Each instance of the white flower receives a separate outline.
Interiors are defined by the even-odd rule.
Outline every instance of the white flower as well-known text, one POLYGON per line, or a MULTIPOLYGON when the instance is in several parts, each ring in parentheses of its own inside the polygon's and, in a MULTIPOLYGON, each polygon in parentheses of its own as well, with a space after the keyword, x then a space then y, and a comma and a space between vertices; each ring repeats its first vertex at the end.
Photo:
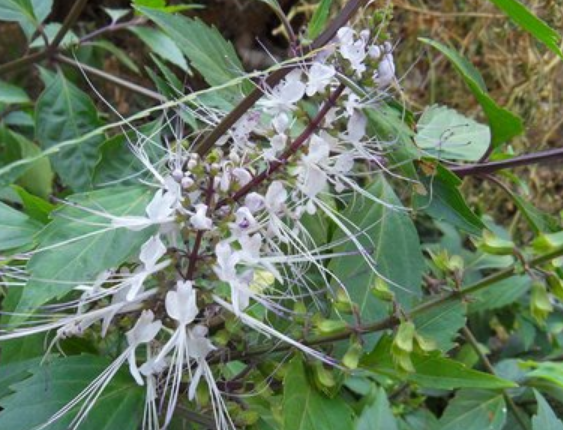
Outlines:
POLYGON ((366 134, 367 123, 367 119, 365 115, 359 110, 355 110, 349 118, 347 126, 347 130, 346 137, 350 142, 355 143, 359 143, 363 139, 366 134))
POLYGON ((283 185, 280 181, 273 181, 268 188, 265 198, 265 206, 269 212, 274 214, 278 214, 284 210, 288 194, 283 185))
POLYGON ((325 65, 321 63, 315 62, 311 67, 308 72, 308 81, 306 91, 307 96, 312 96, 317 93, 324 91, 327 85, 329 85, 336 72, 335 68, 331 65, 325 65))
POLYGON ((349 61, 352 69, 361 75, 366 69, 364 62, 367 54, 366 49, 366 41, 362 38, 355 40, 355 32, 348 27, 342 27, 337 34, 338 40, 340 44, 339 51, 343 58, 349 61))
POLYGON ((196 301, 197 299, 196 291, 193 287, 191 281, 179 281, 177 284, 176 291, 169 291, 166 296, 165 305, 168 316, 176 320, 180 324, 185 326, 193 321, 199 312, 196 301))
POLYGON ((168 223, 174 220, 173 216, 178 199, 178 196, 171 192, 167 192, 161 189, 159 189, 155 194, 153 198, 146 208, 147 217, 137 216, 132 216, 112 217, 112 225, 117 228, 123 227, 135 231, 140 231, 152 225, 163 224, 168 223))
POLYGON ((378 66, 378 70, 374 75, 374 81, 381 87, 387 86, 392 83, 395 78, 395 66, 393 57, 392 53, 388 52, 389 53, 384 54, 378 66))
POLYGON ((136 361, 135 351, 138 346, 143 343, 148 343, 154 339, 162 327, 162 323, 160 320, 154 321, 154 316, 153 312, 149 310, 145 310, 141 314, 133 328, 125 334, 129 345, 128 354, 129 369, 131 374, 139 385, 143 385, 144 383, 138 367, 136 361))
POLYGON ((294 109, 297 102, 298 102, 304 97, 306 86, 301 80, 301 71, 296 69, 289 73, 284 80, 274 87, 271 93, 266 96, 260 103, 261 105, 265 107, 267 112, 273 115, 277 115, 281 113, 285 113, 294 109))
POLYGON ((190 222, 193 227, 197 230, 210 230, 213 225, 212 221, 207 215, 208 206, 200 203, 195 206, 196 210, 194 215, 190 217, 190 222))

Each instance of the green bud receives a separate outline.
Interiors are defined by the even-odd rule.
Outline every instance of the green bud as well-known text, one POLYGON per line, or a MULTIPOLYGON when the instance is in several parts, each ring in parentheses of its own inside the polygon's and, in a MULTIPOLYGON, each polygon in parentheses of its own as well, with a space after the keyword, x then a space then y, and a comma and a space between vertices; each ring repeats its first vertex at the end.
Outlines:
POLYGON ((349 314, 353 313, 354 305, 351 301, 349 296, 343 288, 338 288, 336 292, 334 304, 335 309, 341 312, 349 314))
POLYGON ((325 388, 331 388, 335 387, 337 383, 331 370, 324 367, 323 363, 319 362, 320 361, 315 361, 312 366, 314 377, 315 382, 323 392, 325 388))
POLYGON ((260 417, 260 416, 258 412, 253 410, 242 410, 236 415, 237 421, 238 422, 240 422, 244 427, 253 425, 259 421, 260 417))
POLYGON ((542 253, 551 251, 563 245, 563 232, 556 232, 558 233, 547 234, 543 234, 538 237, 533 241, 532 245, 535 251, 542 253))
POLYGON ((546 287, 542 283, 538 282, 534 282, 531 288, 530 311, 535 320, 540 324, 543 324, 548 315, 553 311, 553 306, 550 301, 548 293, 546 287))
POLYGON ((320 334, 331 334, 343 331, 348 325, 346 321, 338 320, 328 320, 324 319, 316 322, 316 327, 320 334))
POLYGON ((361 344, 357 340, 353 340, 342 360, 343 365, 347 368, 353 370, 357 369, 360 360, 363 354, 363 348, 361 344))
POLYGON ((395 347, 399 350, 409 353, 413 352, 413 342, 415 334, 415 328, 414 324, 410 321, 403 321, 399 326, 397 333, 393 341, 393 347, 395 347))
POLYGON ((509 255, 513 254, 514 249, 516 245, 511 241, 502 239, 496 236, 492 233, 488 231, 484 231, 482 241, 478 244, 478 248, 483 252, 494 255, 509 255))
POLYGON ((563 282, 555 273, 551 273, 546 277, 546 281, 549 287, 552 294, 556 296, 559 300, 563 301, 563 282))
POLYGON ((395 297, 393 292, 389 288, 386 282, 381 278, 377 278, 374 284, 371 289, 372 294, 379 299, 385 301, 389 301, 387 302, 393 301, 395 297))
POLYGON ((430 352, 436 350, 437 348, 436 342, 432 339, 423 336, 417 333, 415 333, 414 340, 415 340, 415 344, 418 348, 420 350, 424 352, 430 352))

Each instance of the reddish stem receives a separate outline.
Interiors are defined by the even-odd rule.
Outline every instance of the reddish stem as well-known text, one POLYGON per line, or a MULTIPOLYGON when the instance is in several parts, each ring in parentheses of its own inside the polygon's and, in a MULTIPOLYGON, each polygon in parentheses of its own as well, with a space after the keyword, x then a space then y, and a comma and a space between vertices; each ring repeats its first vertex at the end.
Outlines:
POLYGON ((254 189, 271 176, 279 169, 286 164, 290 157, 296 153, 305 143, 317 129, 328 112, 335 104, 345 88, 344 84, 340 84, 329 97, 325 103, 315 116, 309 123, 305 129, 281 155, 278 159, 269 163, 266 169, 252 179, 249 183, 244 186, 232 196, 219 201, 216 208, 220 208, 230 201, 238 201, 248 193, 254 189))

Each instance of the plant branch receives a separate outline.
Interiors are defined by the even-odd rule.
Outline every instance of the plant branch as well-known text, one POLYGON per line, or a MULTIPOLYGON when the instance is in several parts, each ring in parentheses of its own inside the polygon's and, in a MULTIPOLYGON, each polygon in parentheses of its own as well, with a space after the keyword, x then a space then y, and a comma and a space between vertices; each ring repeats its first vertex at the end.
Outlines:
MULTIPOLYGON (((218 139, 222 136, 262 97, 264 93, 260 88, 256 88, 239 103, 202 141, 197 146, 196 150, 201 155, 206 154, 213 146, 218 139)), ((327 44, 333 39, 340 28, 345 25, 358 10, 369 2, 366 0, 350 0, 329 25, 326 30, 313 41, 311 45, 303 48, 304 53, 310 52, 321 48, 327 44)), ((299 66, 297 63, 278 70, 272 73, 264 80, 264 87, 273 87, 283 79, 290 71, 299 66)))
POLYGON ((244 186, 231 197, 226 198, 218 202, 217 208, 222 207, 230 201, 238 201, 248 193, 254 189, 267 179, 273 175, 276 171, 287 163, 290 157, 298 151, 317 129, 328 112, 333 107, 345 88, 344 84, 340 84, 333 92, 316 115, 308 124, 306 128, 276 160, 269 163, 267 167, 259 174, 253 177, 251 181, 244 186))
POLYGON ((60 29, 55 36, 55 37, 49 46, 48 45, 47 51, 52 54, 57 50, 60 44, 70 29, 74 24, 82 12, 88 0, 76 0, 73 5, 70 11, 66 17, 60 29))
POLYGON ((124 29, 141 25, 146 22, 146 18, 140 17, 121 23, 113 24, 102 27, 84 36, 80 39, 79 44, 81 45, 90 41, 106 33, 118 31, 124 29))
MULTIPOLYGON (((406 313, 405 317, 410 319, 434 309, 487 288, 516 274, 518 269, 517 264, 486 277, 460 290, 456 290, 425 302, 406 313)), ((308 337, 300 341, 303 345, 311 346, 348 339, 352 335, 372 333, 390 329, 398 325, 401 321, 397 316, 393 315, 383 319, 357 327, 349 327, 339 332, 329 335, 308 337)), ((211 358, 209 362, 220 362, 224 357, 230 360, 245 359, 269 353, 287 350, 293 346, 283 343, 270 344, 250 349, 246 351, 235 351, 227 352, 223 351, 211 358)), ((551 251, 531 259, 528 263, 529 267, 538 266, 563 256, 563 245, 551 251)))
POLYGON ((458 166, 451 168, 451 171, 461 178, 468 176, 490 174, 499 170, 540 163, 558 161, 563 159, 563 148, 557 148, 524 155, 505 160, 468 165, 458 166))
POLYGON ((159 102, 163 103, 167 101, 167 98, 156 92, 136 84, 130 81, 119 78, 106 72, 74 60, 60 54, 55 54, 54 59, 64 64, 72 66, 84 72, 98 77, 104 80, 123 88, 151 98, 159 102))
MULTIPOLYGON (((486 370, 491 374, 496 376, 495 369, 484 352, 480 349, 479 343, 471 331, 468 327, 463 327, 462 332, 465 339, 475 352, 483 364, 486 370)), ((516 419, 523 430, 530 430, 530 429, 525 419, 512 398, 508 394, 505 389, 503 391, 503 397, 508 406, 512 411, 516 419)))

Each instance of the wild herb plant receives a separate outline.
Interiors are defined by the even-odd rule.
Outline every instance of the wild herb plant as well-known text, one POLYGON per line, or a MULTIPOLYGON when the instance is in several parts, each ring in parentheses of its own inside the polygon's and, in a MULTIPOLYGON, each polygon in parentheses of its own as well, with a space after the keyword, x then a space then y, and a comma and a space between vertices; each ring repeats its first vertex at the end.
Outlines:
MULTIPOLYGON (((109 25, 86 32, 77 22, 88 1, 76 0, 62 25, 49 20, 51 1, 0 0, 0 20, 18 22, 29 41, 29 54, 0 66, 8 80, 0 82, 1 128, 0 274, 3 292, 0 337, 0 429, 121 429, 242 428, 301 430, 334 429, 530 429, 563 428, 543 394, 562 402, 563 370, 557 361, 561 331, 563 233, 560 220, 536 209, 510 187, 523 187, 516 176, 502 172, 513 167, 562 158, 562 149, 523 155, 510 154, 508 142, 524 130, 521 119, 492 100, 478 71, 454 49, 423 38, 420 44, 451 61, 483 108, 486 125, 442 104, 414 114, 406 103, 393 55, 401 42, 387 31, 393 5, 352 0, 338 8, 329 0, 321 0, 305 29, 296 29, 274 0, 268 2, 280 19, 289 43, 287 59, 275 58, 269 70, 246 71, 233 48, 216 29, 185 15, 193 6, 168 6, 162 1, 135 1, 129 10, 107 10, 109 25), (480 176, 508 192, 530 228, 525 232, 510 232, 467 205, 459 188, 466 176, 480 176), (154 64, 145 66, 154 90, 113 75, 88 63, 103 50, 137 74, 142 72, 128 54, 104 37, 127 30, 149 47, 154 64), (125 116, 98 88, 99 79, 152 102, 150 107, 125 116), (35 101, 18 85, 18 72, 37 65, 44 88, 35 101), (505 351, 491 352, 483 342, 491 328, 505 335, 505 351), (183 82, 183 75, 201 76, 208 85, 198 91, 183 82)), ((514 0, 492 1, 558 56, 561 37, 514 0)))

